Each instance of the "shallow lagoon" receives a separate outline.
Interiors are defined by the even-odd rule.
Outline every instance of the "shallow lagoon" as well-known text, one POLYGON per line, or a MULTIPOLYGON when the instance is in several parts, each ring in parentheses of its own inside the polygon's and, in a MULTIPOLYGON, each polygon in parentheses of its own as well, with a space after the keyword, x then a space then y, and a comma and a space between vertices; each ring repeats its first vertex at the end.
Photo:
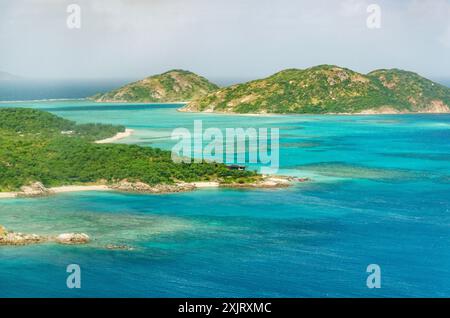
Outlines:
POLYGON ((450 160, 450 115, 320 116, 240 116, 178 113, 175 105, 99 105, 84 101, 55 101, 51 102, 1 103, 0 107, 12 105, 37 107, 80 122, 98 122, 122 124, 137 131, 134 136, 122 141, 171 149, 170 132, 177 127, 192 127, 194 119, 202 119, 205 127, 280 127, 280 173, 301 176, 311 176, 315 182, 280 190, 245 190, 207 189, 190 193, 162 195, 137 195, 97 192, 73 193, 38 199, 0 200, 0 223, 18 231, 48 234, 76 231, 86 232, 94 238, 92 245, 71 247, 54 245, 0 248, 0 296, 156 296, 247 296, 251 297, 372 296, 450 296, 450 160), (66 266, 71 263, 81 264, 82 272, 82 287, 79 291, 66 289, 66 266), (372 263, 380 264, 382 271, 382 289, 370 291, 366 286, 366 266, 372 263), (132 251, 109 250, 104 247, 109 244, 121 244, 133 247, 132 251))

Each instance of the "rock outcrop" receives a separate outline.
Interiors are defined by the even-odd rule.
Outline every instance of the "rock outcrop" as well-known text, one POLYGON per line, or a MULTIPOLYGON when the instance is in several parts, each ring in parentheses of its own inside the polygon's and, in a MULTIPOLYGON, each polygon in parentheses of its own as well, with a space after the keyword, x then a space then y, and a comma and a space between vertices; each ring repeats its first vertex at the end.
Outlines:
POLYGON ((66 244, 70 245, 77 244, 84 244, 88 243, 90 239, 88 235, 84 233, 65 233, 59 235, 55 237, 55 241, 60 244, 66 244))
POLYGON ((222 184, 221 186, 225 187, 240 188, 283 188, 288 187, 297 182, 305 182, 312 181, 308 178, 299 178, 287 176, 272 176, 264 176, 259 180, 253 183, 238 183, 222 184))
POLYGON ((17 193, 17 197, 35 197, 51 195, 52 191, 48 189, 40 182, 35 182, 27 186, 22 186, 20 189, 21 191, 17 193))
POLYGON ((17 232, 12 232, 7 230, 2 226, 0 224, 0 245, 26 245, 39 243, 47 241, 46 240, 46 238, 42 236, 34 234, 25 234, 17 232))
POLYGON ((305 182, 312 181, 308 178, 299 178, 287 176, 275 176, 267 175, 253 182, 240 183, 238 182, 230 183, 208 182, 179 183, 173 184, 166 184, 150 185, 140 182, 131 182, 127 180, 123 180, 111 186, 109 188, 119 191, 135 193, 146 193, 161 194, 193 191, 198 188, 208 187, 208 185, 215 186, 235 188, 282 188, 291 186, 294 182, 305 182))
POLYGON ((35 234, 26 234, 18 232, 14 232, 6 230, 7 229, 0 225, 0 245, 27 245, 41 243, 51 242, 55 242, 61 244, 84 244, 89 243, 90 239, 88 235, 83 233, 67 233, 61 234, 57 236, 46 236, 35 234))
POLYGON ((133 251, 134 249, 133 247, 126 245, 121 245, 109 244, 105 246, 106 249, 111 250, 116 250, 129 251, 133 251))
POLYGON ((149 185, 145 183, 141 182, 131 182, 127 180, 123 180, 109 187, 115 190, 127 192, 148 193, 167 193, 182 192, 191 191, 195 189, 195 185, 188 183, 166 184, 149 185))

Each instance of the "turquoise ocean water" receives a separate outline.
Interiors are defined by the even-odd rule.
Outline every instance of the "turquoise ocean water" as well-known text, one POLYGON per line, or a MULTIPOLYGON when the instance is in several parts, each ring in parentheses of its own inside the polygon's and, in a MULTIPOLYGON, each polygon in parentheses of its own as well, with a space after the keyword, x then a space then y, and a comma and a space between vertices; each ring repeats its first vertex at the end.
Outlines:
POLYGON ((0 223, 14 230, 31 233, 52 234, 75 231, 88 233, 94 240, 87 246, 44 245, 0 248, 0 296, 75 297, 113 296, 128 297, 390 297, 450 296, 450 115, 316 116, 268 116, 260 117, 181 113, 176 111, 177 105, 123 105, 95 104, 85 101, 0 103, 0 107, 36 107, 79 122, 97 122, 122 124, 135 130, 136 134, 120 142, 171 149, 170 133, 177 127, 191 128, 195 119, 202 119, 205 127, 267 127, 280 129, 280 174, 310 177, 315 181, 287 189, 253 190, 208 189, 189 193, 160 195, 140 195, 95 192, 73 193, 37 199, 9 199, 0 201, 0 223), (66 288, 66 265, 78 263, 82 270, 82 289, 74 290, 66 288), (368 264, 379 264, 382 274, 382 289, 368 289, 366 285, 368 264), (107 244, 122 244, 134 247, 132 251, 107 250, 107 244))

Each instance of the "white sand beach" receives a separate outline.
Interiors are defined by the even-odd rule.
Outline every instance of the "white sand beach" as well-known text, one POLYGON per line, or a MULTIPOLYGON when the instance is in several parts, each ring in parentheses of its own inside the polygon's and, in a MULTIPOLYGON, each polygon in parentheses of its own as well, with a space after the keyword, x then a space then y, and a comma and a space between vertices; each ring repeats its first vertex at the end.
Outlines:
POLYGON ((104 185, 90 185, 86 186, 80 185, 73 185, 71 186, 65 186, 50 188, 49 190, 54 193, 62 193, 73 192, 92 191, 111 191, 111 190, 108 186, 104 185))
MULTIPOLYGON (((72 192, 96 191, 113 191, 108 186, 104 185, 85 185, 87 186, 79 185, 72 185, 70 186, 64 186, 58 187, 48 188, 48 193, 51 194, 65 193, 72 192)), ((0 192, 0 199, 14 198, 18 197, 18 195, 22 193, 20 192, 0 192)))
POLYGON ((119 140, 126 138, 130 136, 134 133, 134 130, 130 129, 126 129, 125 132, 121 132, 116 134, 115 136, 101 140, 96 141, 94 142, 98 144, 113 143, 119 140))
POLYGON ((218 187, 220 186, 219 182, 192 182, 191 184, 195 186, 197 188, 213 188, 218 187))
POLYGON ((13 192, 0 192, 0 199, 7 198, 12 198, 16 197, 17 193, 13 192))

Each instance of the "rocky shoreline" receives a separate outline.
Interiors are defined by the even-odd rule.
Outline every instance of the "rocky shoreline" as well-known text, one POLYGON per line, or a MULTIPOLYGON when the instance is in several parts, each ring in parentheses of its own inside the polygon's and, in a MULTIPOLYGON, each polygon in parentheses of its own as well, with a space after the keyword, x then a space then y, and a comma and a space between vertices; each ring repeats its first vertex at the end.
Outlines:
POLYGON ((52 194, 52 191, 44 186, 41 182, 36 182, 26 186, 22 186, 20 189, 21 191, 17 193, 16 197, 35 197, 46 196, 52 194))
POLYGON ((127 180, 123 180, 116 184, 111 185, 110 189, 119 191, 123 192, 142 193, 157 194, 170 193, 185 192, 192 191, 196 189, 195 185, 191 183, 163 184, 158 184, 153 186, 142 182, 130 182, 127 180))
MULTIPOLYGON (((11 231, 0 225, 0 246, 23 246, 40 244, 47 243, 51 243, 63 245, 83 245, 91 242, 90 236, 84 233, 64 233, 57 235, 49 235, 29 234, 11 231)), ((128 251, 132 251, 136 249, 132 246, 120 244, 119 245, 113 244, 107 244, 103 248, 107 250, 128 251)))
POLYGON ((263 176, 263 178, 253 183, 241 183, 221 184, 221 187, 236 188, 244 188, 242 189, 251 188, 260 188, 264 189, 277 188, 285 188, 290 186, 297 182, 305 182, 312 181, 308 178, 302 178, 282 176, 263 176))
MULTIPOLYGON (((113 185, 79 186, 69 186, 57 188, 46 188, 41 182, 36 182, 26 186, 21 187, 20 192, 12 193, 13 197, 25 198, 30 197, 41 197, 64 192, 94 190, 98 191, 109 190, 134 193, 161 194, 168 193, 188 192, 200 188, 216 188, 220 187, 248 189, 255 188, 269 189, 278 188, 286 188, 298 182, 305 182, 312 181, 308 178, 300 178, 284 176, 263 176, 252 183, 237 183, 201 182, 150 185, 140 182, 131 182, 127 180, 123 180, 113 185)), ((90 242, 90 237, 84 233, 64 233, 54 236, 34 234, 26 234, 18 232, 10 231, 0 225, 0 246, 12 246, 27 245, 43 243, 54 243, 67 245, 86 244, 90 242)), ((132 250, 135 248, 124 245, 107 245, 105 249, 116 250, 132 250)))
POLYGON ((46 236, 35 234, 26 234, 18 232, 8 231, 7 229, 0 225, 0 245, 10 245, 14 246, 21 245, 26 245, 44 243, 52 242, 60 244, 68 245, 85 244, 89 242, 90 238, 87 234, 83 233, 66 233, 60 234, 56 236, 46 236))
POLYGON ((153 194, 163 194, 185 192, 193 191, 200 188, 216 188, 218 187, 251 189, 254 188, 286 188, 298 182, 305 182, 312 181, 308 178, 301 178, 285 176, 262 176, 262 178, 251 183, 241 183, 237 182, 231 183, 223 183, 214 181, 208 182, 180 182, 172 184, 163 184, 151 185, 141 182, 132 182, 125 179, 119 182, 112 184, 76 186, 65 186, 53 188, 47 188, 40 182, 35 182, 29 185, 22 186, 18 192, 0 192, 0 198, 23 198, 42 197, 60 193, 86 191, 115 191, 132 193, 153 194))

